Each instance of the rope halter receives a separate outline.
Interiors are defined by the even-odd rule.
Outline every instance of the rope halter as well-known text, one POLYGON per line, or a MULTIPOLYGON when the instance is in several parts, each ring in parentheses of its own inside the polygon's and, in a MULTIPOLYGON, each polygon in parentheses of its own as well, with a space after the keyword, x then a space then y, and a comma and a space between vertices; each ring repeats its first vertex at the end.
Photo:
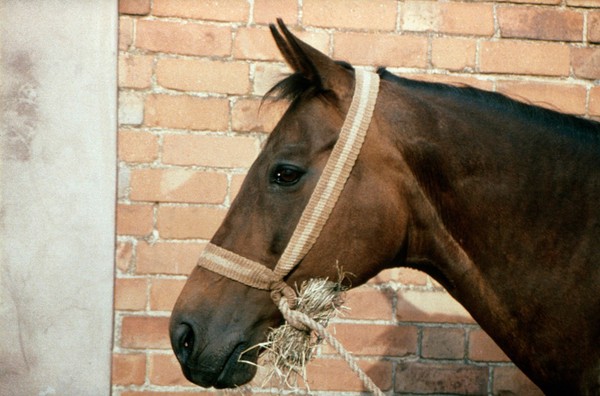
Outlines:
POLYGON ((371 72, 355 70, 355 87, 351 104, 345 119, 338 139, 332 151, 321 176, 282 255, 273 270, 262 264, 210 243, 206 247, 199 260, 198 265, 223 276, 255 288, 271 291, 271 296, 277 307, 283 296, 291 308, 295 306, 296 292, 283 280, 289 273, 310 250, 318 238, 344 187, 359 154, 370 124, 379 89, 379 76, 371 72))

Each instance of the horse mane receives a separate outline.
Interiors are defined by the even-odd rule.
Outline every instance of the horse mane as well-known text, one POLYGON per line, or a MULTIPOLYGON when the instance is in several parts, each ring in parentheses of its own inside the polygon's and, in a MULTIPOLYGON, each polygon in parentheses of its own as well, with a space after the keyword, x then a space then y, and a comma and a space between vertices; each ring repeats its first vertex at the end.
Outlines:
MULTIPOLYGON (((328 93, 298 71, 277 82, 263 97, 263 101, 272 97, 277 101, 282 100, 286 100, 291 102, 292 106, 301 99, 307 99, 328 93)), ((335 61, 335 63, 348 70, 355 70, 349 63, 341 61, 335 61)))
POLYGON ((508 116, 518 117, 522 118, 551 130, 587 141, 594 141, 600 143, 600 123, 592 120, 515 100, 501 93, 487 91, 465 85, 459 86, 414 80, 396 76, 380 66, 377 71, 382 79, 407 87, 426 91, 438 95, 447 95, 457 100, 467 100, 471 103, 481 103, 494 110, 503 113, 508 116))
MULTIPOLYGON (((519 117, 554 131, 589 142, 596 142, 600 145, 600 122, 564 113, 515 100, 501 93, 486 91, 466 85, 459 86, 433 82, 427 82, 400 77, 390 73, 385 67, 379 67, 377 72, 383 80, 390 81, 402 86, 423 91, 437 95, 444 95, 449 96, 456 100, 467 100, 471 103, 479 103, 508 116, 519 117)), ((328 94, 301 73, 296 72, 279 81, 263 96, 263 101, 269 98, 273 98, 277 101, 284 100, 291 102, 291 109, 302 100, 328 94)), ((337 64, 349 70, 355 70, 348 62, 336 61, 337 64)))

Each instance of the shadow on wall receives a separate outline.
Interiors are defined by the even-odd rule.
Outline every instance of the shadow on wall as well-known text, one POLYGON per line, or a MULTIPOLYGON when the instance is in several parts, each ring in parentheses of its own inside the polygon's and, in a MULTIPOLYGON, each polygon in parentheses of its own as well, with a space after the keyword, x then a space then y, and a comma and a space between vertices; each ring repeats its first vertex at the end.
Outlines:
MULTIPOLYGON (((347 292, 346 305, 350 308, 345 314, 331 323, 327 328, 358 360, 362 368, 385 393, 408 394, 500 395, 543 395, 540 391, 517 369, 473 320, 465 309, 423 273, 407 269, 393 269, 382 273, 365 285, 347 292)), ((173 354, 167 337, 168 316, 146 317, 124 315, 118 342, 121 347, 137 353, 118 355, 117 361, 122 361, 114 369, 116 390, 124 391, 129 383, 145 388, 144 383, 149 384, 157 391, 178 393, 182 389, 214 395, 214 390, 205 391, 185 380, 173 354), (137 366, 126 366, 136 359, 141 360, 140 377, 132 382, 131 377, 137 366), (146 357, 138 352, 141 348, 149 350, 149 365, 146 369, 146 357)), ((330 346, 324 344, 315 358, 306 368, 310 394, 322 392, 360 392, 364 390, 358 378, 330 346)), ((280 394, 283 389, 275 380, 263 386, 267 368, 263 368, 247 389, 241 390, 239 394, 280 394)), ((165 312, 170 312, 184 280, 177 280, 177 290, 167 288, 168 294, 158 293, 150 306, 165 312)), ((300 384, 298 393, 304 394, 304 386, 300 384)))
MULTIPOLYGON (((378 355, 381 360, 390 363, 392 383, 387 386, 395 392, 400 393, 473 395, 539 395, 543 394, 509 359, 494 342, 474 321, 465 309, 441 288, 435 286, 429 290, 409 289, 390 289, 393 326, 386 326, 386 330, 370 343, 388 346, 387 350, 381 351, 378 355), (415 350, 403 351, 393 341, 400 329, 409 330, 416 333, 415 350)), ((366 371, 372 377, 377 378, 375 367, 366 371)))
MULTIPOLYGON (((506 395, 539 395, 543 394, 506 356, 484 331, 476 324, 466 310, 438 285, 420 273, 426 281, 421 285, 399 283, 387 275, 380 275, 366 285, 348 292, 347 301, 350 311, 330 325, 329 329, 358 360, 362 368, 383 391, 404 394, 506 395)), ((330 346, 323 346, 320 354, 308 367, 309 387, 315 391, 360 391, 365 389, 357 378, 330 346)), ((413 271, 404 269, 395 269, 396 273, 413 271)))

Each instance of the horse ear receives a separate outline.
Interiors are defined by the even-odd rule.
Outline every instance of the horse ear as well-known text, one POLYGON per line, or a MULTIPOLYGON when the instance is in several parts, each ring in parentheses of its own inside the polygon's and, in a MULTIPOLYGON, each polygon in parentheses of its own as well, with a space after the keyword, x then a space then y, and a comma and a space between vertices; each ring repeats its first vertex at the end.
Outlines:
POLYGON ((284 58, 289 65, 295 72, 299 73, 317 87, 323 90, 337 91, 341 86, 342 79, 347 79, 348 74, 346 69, 339 65, 326 55, 302 41, 289 31, 289 30, 282 20, 278 17, 277 22, 283 36, 273 24, 270 25, 270 29, 277 45, 284 58))

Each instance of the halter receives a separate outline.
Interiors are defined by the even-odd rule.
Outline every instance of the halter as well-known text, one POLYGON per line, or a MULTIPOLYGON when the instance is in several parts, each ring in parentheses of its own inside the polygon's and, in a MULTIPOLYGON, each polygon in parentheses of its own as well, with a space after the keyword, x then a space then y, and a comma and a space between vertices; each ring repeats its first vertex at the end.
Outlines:
POLYGON ((371 72, 355 70, 355 88, 351 104, 345 119, 339 136, 320 178, 282 255, 273 270, 260 263, 241 256, 211 243, 208 244, 199 259, 198 265, 223 276, 252 287, 271 291, 271 295, 277 306, 282 296, 286 298, 290 306, 295 306, 295 291, 285 283, 284 279, 289 273, 310 250, 318 238, 342 191, 359 154, 370 124, 379 89, 379 76, 371 72))

